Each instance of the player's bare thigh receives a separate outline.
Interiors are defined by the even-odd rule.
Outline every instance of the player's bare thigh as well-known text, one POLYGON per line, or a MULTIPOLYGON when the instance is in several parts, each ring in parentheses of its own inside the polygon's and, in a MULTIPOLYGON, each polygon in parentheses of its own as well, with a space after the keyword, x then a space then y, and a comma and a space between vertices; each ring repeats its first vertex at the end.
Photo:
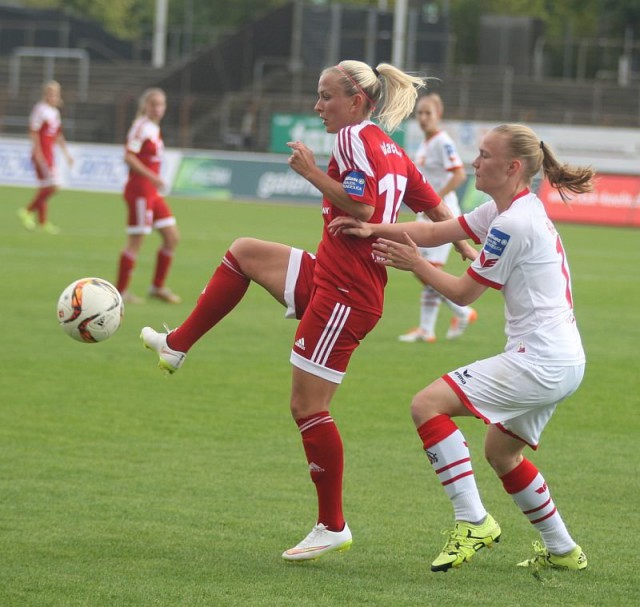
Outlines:
POLYGON ((292 387, 290 407, 293 418, 297 420, 310 416, 329 409, 332 398, 338 388, 339 384, 331 382, 294 366, 292 368, 292 387))
POLYGON ((237 261, 244 274, 250 279, 265 288, 276 300, 285 305, 284 297, 286 278, 291 250, 291 246, 247 237, 243 237, 234 241, 229 249, 231 253, 237 261))
POLYGON ((432 418, 442 414, 452 417, 459 416, 467 416, 472 414, 463 404, 452 388, 440 377, 414 396, 411 403, 411 415, 417 428, 432 418))

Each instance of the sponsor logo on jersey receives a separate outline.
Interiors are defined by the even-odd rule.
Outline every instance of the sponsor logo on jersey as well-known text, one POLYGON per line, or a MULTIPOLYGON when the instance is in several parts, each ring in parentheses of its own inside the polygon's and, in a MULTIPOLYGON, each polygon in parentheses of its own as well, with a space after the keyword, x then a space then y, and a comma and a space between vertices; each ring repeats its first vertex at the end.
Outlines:
POLYGON ((361 196, 364 194, 366 181, 364 173, 360 171, 352 171, 347 174, 343 182, 343 188, 347 194, 355 196, 361 196))
POLYGON ((490 254, 500 257, 504 251, 510 239, 511 236, 501 231, 496 228, 492 228, 487 236, 484 246, 484 251, 490 254))
POLYGON ((490 258, 490 259, 486 257, 484 250, 482 250, 480 256, 480 264, 483 268, 492 267, 498 262, 498 258, 490 258))

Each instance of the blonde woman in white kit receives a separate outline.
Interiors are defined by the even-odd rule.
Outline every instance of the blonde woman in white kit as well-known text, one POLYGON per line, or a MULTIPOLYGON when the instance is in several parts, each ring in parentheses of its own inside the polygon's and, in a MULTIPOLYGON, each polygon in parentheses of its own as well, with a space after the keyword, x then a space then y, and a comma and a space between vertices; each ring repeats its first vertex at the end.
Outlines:
MULTIPOLYGON (((442 100, 439 94, 431 92, 420 97, 416 105, 415 116, 425 136, 414 156, 415 163, 430 184, 456 217, 461 214, 456 190, 467 180, 463 164, 452 137, 440 127, 444 109, 442 100)), ((420 299, 420 319, 419 326, 398 337, 401 342, 423 342, 432 343, 436 341, 435 329, 440 306, 443 301, 453 313, 447 333, 447 339, 454 339, 461 336, 469 325, 477 320, 477 311, 469 306, 460 306, 442 296, 430 286, 424 284, 420 299)), ((452 247, 451 242, 441 246, 428 248, 420 248, 420 252, 424 259, 441 268, 446 264, 452 247)), ((430 221, 422 214, 418 214, 418 220, 430 221)))
POLYGON ((564 524, 543 474, 524 453, 526 446, 537 451, 542 433, 558 405, 577 390, 584 376, 586 358, 575 317, 569 265, 562 242, 541 201, 531 189, 534 177, 540 172, 563 199, 593 190, 594 171, 589 167, 577 167, 560 162, 551 149, 528 126, 515 124, 499 125, 484 135, 474 164, 477 189, 489 195, 491 199, 461 217, 440 223, 414 222, 375 225, 347 217, 336 218, 330 223, 329 231, 364 238, 379 237, 373 245, 379 263, 412 272, 421 280, 462 305, 474 302, 490 288, 501 293, 504 299, 506 344, 502 353, 461 366, 439 377, 413 396, 410 411, 425 453, 451 505, 454 517, 453 529, 447 533, 446 543, 431 565, 432 572, 448 571, 470 561, 480 549, 492 546, 501 539, 502 528, 485 508, 476 483, 467 440, 453 418, 472 415, 486 423, 485 457, 519 510, 538 534, 532 557, 519 562, 517 566, 578 571, 587 568, 587 558, 564 524), (483 247, 479 255, 461 276, 451 275, 421 258, 417 246, 438 245, 467 235, 483 247))

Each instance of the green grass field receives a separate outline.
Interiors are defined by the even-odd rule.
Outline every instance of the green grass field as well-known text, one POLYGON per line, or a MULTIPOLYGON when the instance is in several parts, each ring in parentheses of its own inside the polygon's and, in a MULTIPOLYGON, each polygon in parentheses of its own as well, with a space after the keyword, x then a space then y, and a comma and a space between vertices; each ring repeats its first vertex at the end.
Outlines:
MULTIPOLYGON (((51 220, 64 229, 59 237, 23 231, 15 212, 32 195, 30 190, 0 188, 2 283, 2 345, 0 359, 0 607, 63 607, 345 606, 615 606, 640 604, 636 539, 640 534, 638 476, 638 303, 640 299, 640 233, 636 230, 559 225, 572 267, 576 311, 589 361, 582 389, 561 406, 544 433, 540 451, 527 453, 543 472, 571 532, 589 556, 589 569, 579 574, 550 571, 537 578, 513 564, 529 556, 535 534, 483 459, 484 424, 471 418, 459 420, 474 456, 477 480, 486 506, 501 524, 504 538, 495 550, 481 552, 468 566, 446 574, 431 574, 428 566, 445 541, 439 532, 452 524, 451 508, 425 458, 407 410, 413 393, 448 369, 500 351, 504 344, 502 299, 490 292, 476 304, 480 317, 461 340, 434 344, 399 344, 397 336, 417 321, 419 286, 409 274, 391 271, 385 316, 357 352, 331 409, 345 441, 345 510, 355 541, 350 552, 299 566, 282 562, 280 552, 298 542, 315 523, 315 498, 298 432, 288 412, 290 369, 288 359, 295 323, 283 319, 283 310, 255 285, 234 313, 193 348, 181 373, 167 379, 156 368, 154 355, 143 350, 138 337, 141 326, 177 325, 184 317, 233 238, 246 234, 315 250, 322 222, 317 208, 171 199, 183 237, 168 284, 186 300, 174 307, 154 302, 127 308, 122 328, 110 341, 94 345, 75 343, 58 328, 54 309, 61 290, 74 279, 93 274, 114 281, 117 258, 124 241, 124 203, 115 195, 62 192, 51 202, 51 220)), ((145 242, 132 289, 143 295, 149 283, 157 242, 155 235, 145 242)), ((443 306, 439 328, 442 336, 450 316, 443 306)), ((461 273, 463 264, 454 259, 449 268, 461 273)))

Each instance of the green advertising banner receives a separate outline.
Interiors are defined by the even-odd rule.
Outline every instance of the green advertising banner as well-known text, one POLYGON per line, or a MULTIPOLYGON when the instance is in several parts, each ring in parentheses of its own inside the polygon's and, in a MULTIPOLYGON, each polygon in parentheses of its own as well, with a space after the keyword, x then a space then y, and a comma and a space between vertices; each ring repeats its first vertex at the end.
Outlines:
MULTIPOLYGON (((176 175, 171 193, 175 195, 198 196, 220 199, 245 198, 264 200, 303 202, 318 202, 322 199, 320 192, 306 180, 291 170, 285 158, 273 155, 243 154, 191 154, 185 153, 176 175)), ((326 165, 318 164, 325 169, 326 165)))
MULTIPOLYGON (((268 201, 311 203, 320 203, 321 193, 306 180, 290 169, 285 156, 272 154, 222 153, 200 153, 194 152, 183 154, 173 182, 171 195, 204 197, 214 199, 253 199, 268 201)), ((469 174, 467 181, 458 191, 462 212, 468 212, 486 200, 487 196, 476 190, 474 176, 469 174)), ((326 163, 318 162, 321 168, 326 169, 326 163)))
POLYGON ((475 176, 468 174, 466 183, 457 191, 461 211, 463 214, 469 212, 478 206, 489 200, 489 196, 475 189, 475 176))
POLYGON ((221 162, 207 156, 188 156, 184 155, 174 180, 172 194, 203 196, 224 199, 232 198, 233 193, 230 187, 231 185, 232 169, 221 162))
MULTIPOLYGON (((335 135, 327 133, 321 120, 317 115, 295 114, 276 114, 271 117, 270 151, 277 153, 289 153, 289 147, 285 144, 292 141, 300 141, 307 145, 316 155, 330 156, 333 148, 335 135)), ((391 135, 394 141, 404 148, 405 135, 402 126, 391 135)))

